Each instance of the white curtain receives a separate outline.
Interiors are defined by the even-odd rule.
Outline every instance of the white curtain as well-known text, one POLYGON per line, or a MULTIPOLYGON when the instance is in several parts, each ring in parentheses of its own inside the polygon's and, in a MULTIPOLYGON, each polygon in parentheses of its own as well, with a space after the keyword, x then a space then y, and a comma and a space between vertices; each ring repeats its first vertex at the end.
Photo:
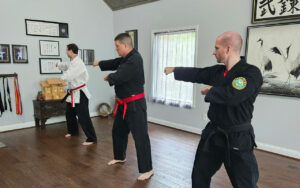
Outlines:
POLYGON ((196 33, 196 29, 187 29, 189 30, 184 30, 168 32, 154 33, 153 50, 153 58, 152 81, 152 88, 150 96, 150 100, 154 102, 182 107, 187 108, 191 108, 193 105, 193 85, 194 84, 175 80, 173 74, 166 76, 164 73, 164 67, 195 67, 195 53, 196 33))

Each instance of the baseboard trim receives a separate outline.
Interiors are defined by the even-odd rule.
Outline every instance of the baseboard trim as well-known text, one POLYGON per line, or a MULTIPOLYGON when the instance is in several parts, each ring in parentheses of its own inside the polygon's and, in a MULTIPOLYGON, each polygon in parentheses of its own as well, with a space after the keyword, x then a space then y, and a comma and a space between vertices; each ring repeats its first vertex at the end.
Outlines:
MULTIPOLYGON (((16 130, 21 129, 29 128, 31 127, 35 127, 35 122, 33 121, 29 121, 31 122, 27 122, 21 123, 8 125, 0 126, 0 132, 4 132, 16 130)), ((49 119, 46 123, 49 124, 64 122, 66 121, 64 116, 60 116, 62 117, 57 117, 49 119)), ((93 112, 89 114, 91 115, 89 116, 94 117, 99 115, 99 113, 97 112, 93 112)))
POLYGON ((259 142, 257 142, 258 149, 269 152, 285 156, 293 158, 300 160, 300 152, 295 150, 290 149, 277 146, 272 145, 259 142))
POLYGON ((201 134, 202 129, 188 126, 186 125, 175 123, 163 120, 157 119, 158 118, 148 117, 148 121, 154 123, 162 125, 173 128, 186 131, 189 132, 199 134, 201 134))
MULTIPOLYGON (((289 149, 260 142, 257 142, 258 147, 257 148, 261 150, 277 154, 293 158, 298 159, 300 159, 300 151, 289 149)), ((163 120, 151 117, 148 117, 148 121, 154 123, 177 129, 182 130, 189 132, 199 134, 200 136, 202 129, 188 126, 183 124, 180 124, 163 120)))

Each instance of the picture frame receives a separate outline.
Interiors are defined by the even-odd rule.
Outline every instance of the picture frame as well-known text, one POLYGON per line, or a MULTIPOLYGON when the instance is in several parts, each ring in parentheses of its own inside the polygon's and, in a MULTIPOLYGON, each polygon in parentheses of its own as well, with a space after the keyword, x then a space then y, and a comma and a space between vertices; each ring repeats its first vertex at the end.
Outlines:
POLYGON ((132 39, 133 45, 133 49, 134 47, 137 51, 138 49, 138 30, 127 30, 126 33, 128 33, 132 39))
POLYGON ((59 41, 44 40, 40 40, 39 43, 40 51, 40 55, 43 56, 59 56, 60 54, 59 45, 59 41))
POLYGON ((92 49, 84 49, 83 52, 83 62, 87 65, 92 65, 94 61, 95 57, 94 50, 92 49))
POLYGON ((13 63, 23 64, 27 64, 28 62, 28 54, 27 45, 12 45, 12 55, 13 63))
POLYGON ((57 62, 62 62, 62 59, 60 58, 39 58, 40 72, 40 74, 62 74, 62 71, 57 68, 56 65, 57 62))
POLYGON ((296 3, 292 1, 274 0, 253 0, 252 13, 252 23, 258 23, 280 21, 294 19, 299 19, 300 17, 300 3, 296 3))
POLYGON ((10 54, 10 48, 9 44, 0 44, 0 64, 5 63, 11 63, 10 54))
POLYGON ((51 21, 39 20, 25 19, 25 23, 26 35, 34 36, 51 37, 69 38, 69 30, 68 25, 67 23, 55 22, 51 21))
POLYGON ((300 22, 294 22, 292 23, 273 24, 256 26, 249 26, 247 30, 246 59, 248 63, 257 66, 261 71, 263 78, 263 84, 259 93, 273 95, 293 97, 300 97, 300 32, 299 34, 300 26, 300 22))

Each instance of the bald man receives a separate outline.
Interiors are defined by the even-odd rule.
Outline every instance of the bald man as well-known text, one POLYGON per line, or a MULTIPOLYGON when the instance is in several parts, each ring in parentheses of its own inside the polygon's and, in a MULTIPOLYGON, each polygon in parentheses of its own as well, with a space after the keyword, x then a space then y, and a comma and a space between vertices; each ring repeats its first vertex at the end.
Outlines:
POLYGON ((217 37, 213 54, 215 56, 218 63, 222 63, 225 65, 217 65, 210 67, 203 68, 165 67, 165 75, 173 72, 176 80, 189 82, 207 84, 200 92, 205 96, 205 102, 210 103, 208 117, 210 121, 202 132, 195 158, 192 176, 192 188, 210 188, 211 178, 221 166, 224 163, 227 173, 234 188, 257 188, 257 183, 259 174, 256 159, 253 152, 253 148, 256 147, 253 128, 251 124, 252 114, 254 109, 253 105, 257 96, 262 83, 262 76, 260 70, 256 67, 247 63, 240 55, 242 44, 242 39, 240 35, 232 30, 224 33, 217 37))

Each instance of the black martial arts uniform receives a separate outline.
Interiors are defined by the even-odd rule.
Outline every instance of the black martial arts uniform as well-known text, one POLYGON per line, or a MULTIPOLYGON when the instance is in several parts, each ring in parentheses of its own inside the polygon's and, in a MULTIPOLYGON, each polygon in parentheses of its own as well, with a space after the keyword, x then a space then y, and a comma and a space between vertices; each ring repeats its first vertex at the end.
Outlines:
MULTIPOLYGON (((124 160, 126 157, 126 151, 129 132, 131 132, 135 141, 138 163, 139 172, 144 173, 152 170, 151 148, 148 134, 146 101, 144 97, 128 103, 124 118, 123 120, 124 110, 124 105, 120 105, 117 112, 112 131, 114 155, 114 160, 124 160)), ((111 70, 116 70, 116 72, 109 74, 108 79, 109 85, 115 87, 116 96, 121 100, 144 93, 144 85, 145 81, 144 76, 143 61, 141 55, 134 49, 124 58, 117 58, 112 60, 102 61, 99 62, 99 66, 102 71, 111 70)))
POLYGON ((251 124, 252 114, 254 109, 253 105, 257 96, 262 83, 262 76, 260 70, 256 67, 249 64, 242 58, 225 76, 226 68, 223 64, 205 68, 184 68, 178 67, 174 69, 174 75, 175 79, 195 83, 202 83, 208 85, 213 86, 205 97, 205 101, 210 103, 208 114, 210 121, 202 132, 200 142, 196 153, 192 175, 192 188, 210 188, 211 178, 224 162, 227 173, 234 188, 257 188, 257 184, 259 174, 256 159, 253 152, 253 147, 256 146, 254 138, 254 132, 251 124))

